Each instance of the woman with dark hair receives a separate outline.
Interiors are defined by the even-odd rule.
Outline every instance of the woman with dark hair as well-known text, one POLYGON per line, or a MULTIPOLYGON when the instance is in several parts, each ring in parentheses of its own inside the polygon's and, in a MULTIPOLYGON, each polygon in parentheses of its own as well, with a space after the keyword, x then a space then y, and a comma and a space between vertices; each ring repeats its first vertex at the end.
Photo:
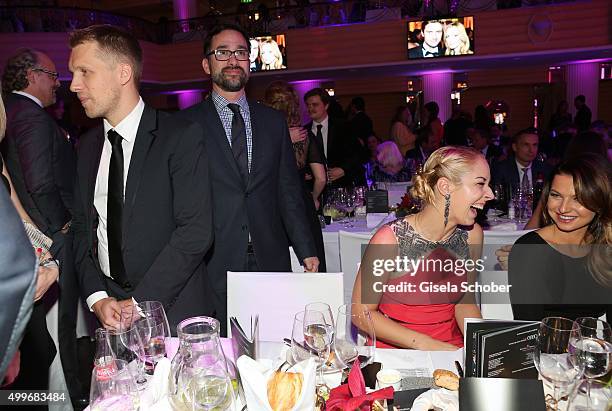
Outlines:
POLYGON ((435 142, 438 147, 441 145, 444 133, 444 129, 442 125, 441 121, 438 116, 439 114, 439 107, 437 103, 433 101, 430 101, 423 106, 423 121, 422 128, 427 128, 431 129, 432 134, 431 135, 435 142))
POLYGON ((612 166, 606 159, 594 154, 584 154, 564 161, 553 172, 552 179, 544 189, 543 196, 546 200, 543 214, 545 226, 518 239, 510 252, 508 273, 511 286, 510 295, 515 319, 539 321, 544 317, 559 316, 574 319, 580 317, 599 317, 605 313, 608 319, 612 318, 612 220, 612 166))
POLYGON ((567 100, 561 100, 558 105, 555 112, 550 119, 549 128, 552 133, 553 130, 556 134, 560 134, 560 130, 564 128, 572 123, 572 115, 568 112, 569 106, 567 100))
POLYGON ((585 131, 587 132, 582 132, 572 138, 569 142, 566 148, 564 158, 568 159, 579 156, 586 153, 590 153, 598 155, 604 158, 608 158, 608 149, 605 141, 602 135, 593 131, 585 131))
POLYGON ((317 250, 317 256, 320 262, 319 267, 319 272, 326 272, 324 247, 320 222, 317 212, 319 205, 319 198, 326 184, 326 172, 324 164, 324 158, 310 138, 308 134, 300 124, 299 99, 297 94, 291 85, 283 81, 275 81, 268 86, 265 92, 264 100, 265 104, 284 113, 288 123, 298 170, 300 175, 303 186, 304 199, 307 215, 317 250), (305 180, 308 167, 313 179, 313 192, 307 188, 305 180))

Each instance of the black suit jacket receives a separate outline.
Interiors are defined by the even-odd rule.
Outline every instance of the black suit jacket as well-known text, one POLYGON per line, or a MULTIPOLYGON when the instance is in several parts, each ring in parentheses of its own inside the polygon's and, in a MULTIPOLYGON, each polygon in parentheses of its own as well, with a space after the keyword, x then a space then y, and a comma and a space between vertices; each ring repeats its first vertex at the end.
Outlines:
MULTIPOLYGON (((364 171, 361 165, 360 158, 360 146, 356 138, 351 136, 348 127, 344 121, 336 118, 328 117, 327 156, 324 156, 328 168, 341 167, 345 172, 345 176, 335 182, 335 186, 349 186, 355 182, 359 183, 364 177, 364 171)), ((316 134, 312 132, 312 121, 304 126, 308 131, 312 140, 316 142, 321 153, 325 154, 323 140, 316 137, 316 134)))
POLYGON ((81 291, 84 298, 98 291, 106 291, 112 296, 123 299, 133 297, 138 301, 157 300, 163 303, 174 334, 176 323, 187 317, 210 314, 210 310, 204 297, 206 290, 206 272, 204 257, 213 240, 210 183, 206 155, 199 125, 175 121, 166 114, 145 106, 134 144, 125 190, 122 251, 127 278, 133 287, 123 288, 102 274, 97 255, 97 236, 96 232, 98 216, 94 206, 95 184, 105 135, 102 125, 81 136, 77 170, 78 180, 76 185, 73 227, 75 239, 75 258, 79 272, 81 291))
MULTIPOLYGON (((408 57, 411 59, 424 58, 422 44, 419 45, 419 46, 412 48, 408 50, 408 57)), ((443 51, 439 45, 438 47, 438 56, 442 56, 443 55, 443 51)))
POLYGON ((248 181, 245 185, 240 175, 221 121, 211 97, 204 101, 176 114, 177 118, 196 121, 202 126, 206 149, 208 153, 213 195, 214 244, 206 256, 207 265, 217 298, 219 320, 224 321, 224 310, 227 279, 226 271, 244 271, 247 267, 247 248, 250 236, 258 268, 262 271, 291 271, 289 252, 289 238, 300 261, 307 257, 317 256, 306 215, 303 194, 286 121, 282 113, 255 102, 249 101, 252 136, 252 161, 248 181))
POLYGON ((71 219, 75 163, 75 155, 71 144, 53 118, 35 102, 29 98, 18 94, 11 93, 5 96, 7 123, 6 136, 2 144, 2 149, 7 169, 12 180, 15 191, 26 211, 38 228, 55 242, 51 251, 56 257, 65 239, 60 229, 71 219))
MULTIPOLYGON (((509 185, 512 189, 520 187, 519 174, 514 156, 511 156, 505 160, 499 162, 493 163, 491 172, 492 180, 492 184, 502 184, 509 185)), ((551 171, 550 166, 541 162, 535 161, 531 163, 532 183, 534 183, 539 173, 542 173, 546 181, 551 171)))

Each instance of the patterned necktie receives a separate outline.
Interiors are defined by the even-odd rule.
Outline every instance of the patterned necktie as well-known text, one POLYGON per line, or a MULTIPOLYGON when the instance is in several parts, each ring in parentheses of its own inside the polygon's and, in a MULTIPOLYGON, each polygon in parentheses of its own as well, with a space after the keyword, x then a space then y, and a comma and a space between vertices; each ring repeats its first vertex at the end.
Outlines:
POLYGON ((526 190, 527 190, 531 187, 529 179, 527 173, 530 168, 531 167, 524 167, 522 168, 523 174, 521 182, 521 189, 526 190))
POLYGON ((231 148, 237 165, 242 178, 245 184, 247 183, 249 171, 248 166, 248 153, 246 137, 246 129, 243 117, 240 112, 240 106, 237 104, 231 103, 227 105, 233 113, 231 132, 231 148))
POLYGON ((130 284, 127 281, 122 254, 122 217, 124 201, 124 160, 122 146, 123 139, 115 130, 108 130, 107 136, 112 147, 108 178, 107 209, 107 226, 108 248, 111 275, 123 288, 130 288, 130 284))

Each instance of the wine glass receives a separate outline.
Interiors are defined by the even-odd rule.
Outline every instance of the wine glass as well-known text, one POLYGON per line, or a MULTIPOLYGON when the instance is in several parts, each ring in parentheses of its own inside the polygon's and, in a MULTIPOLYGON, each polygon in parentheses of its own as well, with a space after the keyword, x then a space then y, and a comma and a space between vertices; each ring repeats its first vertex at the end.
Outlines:
POLYGON ((552 409, 557 410, 559 401, 559 389, 566 389, 576 382, 582 375, 584 367, 578 359, 571 342, 581 338, 579 326, 571 320, 560 317, 547 317, 542 320, 539 328, 534 356, 534 364, 542 378, 551 383, 554 388, 553 396, 547 395, 547 402, 552 409))
POLYGON ((352 303, 354 304, 346 304, 339 307, 336 322, 334 341, 334 349, 338 363, 344 368, 348 368, 358 358, 362 368, 373 361, 376 344, 376 340, 372 318, 370 313, 366 306, 352 303))
POLYGON ((608 411, 612 409, 612 389, 599 381, 592 381, 585 379, 576 387, 570 396, 567 411, 608 411))
POLYGON ((134 326, 137 330, 143 342, 145 354, 145 371, 149 374, 153 374, 156 363, 166 355, 166 339, 171 337, 169 325, 165 311, 161 302, 157 301, 145 301, 137 304, 135 308, 139 315, 136 321, 134 321, 134 326))
POLYGON ((312 357, 318 357, 318 353, 308 347, 305 341, 304 330, 304 321, 305 311, 297 312, 294 317, 291 342, 291 355, 295 363, 297 363, 308 359, 312 357))
MULTIPOLYGON (((587 317, 577 318, 574 324, 578 327, 579 335, 572 339, 571 343, 577 357, 584 367, 584 374, 586 381, 581 386, 586 389, 585 395, 586 399, 586 409, 590 409, 591 386, 594 379, 606 375, 612 368, 612 330, 607 322, 595 318, 587 317)), ((575 396, 580 396, 582 392, 580 388, 574 391, 575 396)))
POLYGON ((95 366, 92 375, 90 394, 90 409, 93 411, 104 411, 110 409, 124 411, 135 411, 139 409, 140 401, 137 385, 126 361, 113 359, 113 373, 98 373, 95 366))
POLYGON ((145 388, 147 380, 144 370, 144 358, 145 360, 144 346, 141 338, 135 327, 125 328, 122 320, 120 330, 112 329, 108 330, 108 340, 110 348, 116 359, 126 361, 130 370, 136 381, 139 391, 145 388))

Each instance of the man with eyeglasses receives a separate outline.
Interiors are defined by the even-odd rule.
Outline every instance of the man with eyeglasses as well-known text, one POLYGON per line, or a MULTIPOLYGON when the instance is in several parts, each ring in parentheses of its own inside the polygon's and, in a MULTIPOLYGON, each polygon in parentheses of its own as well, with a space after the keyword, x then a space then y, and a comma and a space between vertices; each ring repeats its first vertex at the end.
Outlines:
MULTIPOLYGON (((72 262, 71 239, 68 229, 72 218, 73 197, 72 193, 75 168, 75 155, 71 144, 55 121, 43 108, 55 103, 57 90, 60 85, 55 65, 45 53, 30 49, 21 49, 7 61, 2 78, 2 88, 4 93, 7 118, 6 136, 2 144, 2 153, 14 186, 14 190, 26 212, 38 229, 53 241, 48 254, 41 258, 52 264, 59 263, 59 283, 61 296, 59 306, 59 347, 64 371, 70 389, 77 383, 76 334, 75 330, 78 294, 78 288, 72 262)), ((45 319, 46 311, 42 299, 35 303, 33 314, 21 346, 21 372, 11 389, 48 389, 48 375, 46 371, 55 357, 56 350, 46 327, 45 319)), ((44 293, 58 281, 57 270, 40 272, 37 282, 38 294, 44 293)), ((71 389, 71 394, 77 393, 71 389)))
POLYGON ((203 135, 209 154, 213 199, 214 243, 207 256, 207 262, 212 291, 210 297, 216 311, 212 314, 221 322, 223 331, 226 325, 226 271, 245 271, 286 272, 291 271, 289 248, 291 244, 306 271, 316 272, 319 264, 314 243, 306 216, 304 201, 286 120, 281 113, 246 98, 244 89, 249 77, 250 40, 240 27, 233 25, 221 25, 210 31, 204 43, 203 70, 212 78, 212 91, 206 100, 178 114, 178 116, 200 123, 204 131, 203 135))

